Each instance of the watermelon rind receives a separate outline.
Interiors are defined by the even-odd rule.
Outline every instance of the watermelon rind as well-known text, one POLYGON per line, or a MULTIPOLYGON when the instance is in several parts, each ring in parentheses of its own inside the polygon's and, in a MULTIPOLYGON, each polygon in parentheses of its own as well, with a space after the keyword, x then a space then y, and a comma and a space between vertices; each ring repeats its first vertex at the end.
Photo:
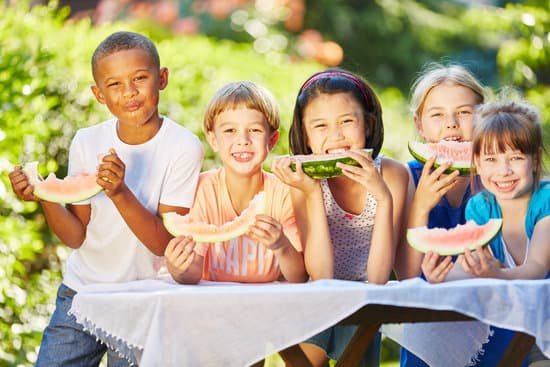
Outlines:
POLYGON ((227 241, 231 239, 236 238, 248 232, 250 226, 254 224, 256 220, 256 215, 265 213, 265 195, 263 191, 254 196, 249 205, 241 214, 230 222, 219 225, 193 222, 190 215, 180 215, 174 212, 163 213, 162 217, 164 226, 169 233, 174 236, 191 236, 196 243, 214 243, 227 241), (230 230, 225 229, 230 227, 235 223, 239 224, 230 230))
MULTIPOLYGON (((408 144, 408 149, 413 158, 423 164, 433 155, 432 151, 426 143, 415 141, 409 141, 408 144)), ((470 175, 471 169, 471 159, 461 161, 452 161, 452 165, 447 169, 444 172, 448 174, 458 170, 461 176, 466 176, 470 175)), ((435 169, 448 160, 443 157, 438 157, 434 163, 434 167, 435 169)), ((469 141, 463 144, 471 144, 469 141)))
MULTIPOLYGON (((339 154, 313 155, 315 154, 307 155, 302 155, 290 156, 295 160, 299 159, 302 163, 302 168, 305 174, 314 179, 326 179, 341 176, 343 171, 335 165, 337 162, 358 167, 360 165, 357 161, 346 155, 346 153, 337 153, 339 154)), ((294 171, 296 170, 296 165, 293 161, 289 167, 294 171)), ((362 149, 368 153, 372 155, 372 149, 362 149)))
POLYGON ((410 246, 423 253, 430 251, 443 256, 451 255, 452 256, 464 253, 466 249, 473 250, 484 246, 488 244, 497 236, 501 229, 502 225, 502 219, 493 218, 483 225, 479 225, 470 220, 466 224, 457 226, 449 229, 441 228, 427 228, 426 226, 407 229, 407 240, 410 246), (446 239, 455 237, 459 231, 470 231, 470 233, 477 236, 477 238, 463 239, 457 244, 450 245, 446 239))
MULTIPOLYGON (((69 204, 86 200, 96 195, 104 189, 95 182, 95 176, 87 176, 88 187, 87 187, 76 193, 70 195, 67 191, 60 193, 55 193, 44 187, 47 180, 51 184, 50 180, 54 181, 58 185, 60 189, 59 191, 63 191, 63 185, 70 185, 65 179, 58 179, 53 173, 45 180, 38 174, 38 162, 34 161, 26 163, 23 167, 23 169, 29 180, 29 182, 34 188, 33 194, 37 197, 45 201, 63 204, 69 204), (94 177, 93 181, 90 177, 94 177)), ((76 176, 71 179, 77 180, 79 176, 76 176)))

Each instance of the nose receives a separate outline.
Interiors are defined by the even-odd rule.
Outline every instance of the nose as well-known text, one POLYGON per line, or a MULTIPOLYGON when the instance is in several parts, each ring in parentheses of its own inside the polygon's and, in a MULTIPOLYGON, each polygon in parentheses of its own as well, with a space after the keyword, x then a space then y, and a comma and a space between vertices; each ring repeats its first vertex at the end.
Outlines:
POLYGON ((446 127, 450 129, 457 128, 459 125, 457 116, 455 114, 451 114, 447 117, 446 122, 446 127))
POLYGON ((130 98, 136 95, 137 95, 137 89, 134 84, 135 83, 130 82, 126 84, 123 91, 123 94, 125 98, 130 98))
POLYGON ((240 131, 238 134, 237 144, 240 145, 249 145, 250 143, 250 137, 248 132, 246 131, 240 131))
POLYGON ((507 175, 511 173, 511 166, 509 160, 502 160, 498 165, 497 170, 498 168, 498 173, 502 175, 507 175))
POLYGON ((344 136, 342 128, 337 124, 335 127, 334 125, 330 132, 330 136, 335 140, 341 139, 344 136))

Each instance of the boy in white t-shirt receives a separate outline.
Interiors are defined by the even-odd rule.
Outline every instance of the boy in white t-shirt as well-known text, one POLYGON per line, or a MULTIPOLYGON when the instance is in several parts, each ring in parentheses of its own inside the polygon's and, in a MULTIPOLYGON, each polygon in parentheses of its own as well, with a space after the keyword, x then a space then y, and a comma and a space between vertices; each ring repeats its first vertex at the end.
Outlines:
POLYGON ((192 220, 218 225, 234 220, 245 209, 256 194, 263 191, 265 195, 265 210, 248 229, 248 233, 230 240, 213 243, 195 243, 192 237, 179 236, 169 242, 165 254, 168 271, 178 283, 194 284, 202 280, 265 283, 284 279, 290 282, 302 282, 308 279, 303 258, 301 241, 295 219, 289 187, 273 175, 264 171, 262 167, 268 154, 279 139, 279 112, 274 98, 267 89, 248 81, 239 81, 225 85, 214 95, 206 109, 203 127, 207 140, 223 163, 223 167, 201 173, 194 202, 190 212, 192 220))
POLYGON ((171 210, 186 215, 192 203, 203 157, 202 144, 194 134, 167 118, 159 115, 158 109, 159 93, 168 84, 168 70, 160 65, 159 55, 153 43, 142 35, 129 32, 115 32, 99 44, 92 57, 92 70, 95 82, 92 91, 99 103, 106 105, 114 118, 97 125, 79 130, 72 141, 69 156, 69 175, 81 172, 98 173, 97 183, 105 190, 89 200, 65 206, 41 200, 33 195, 33 188, 19 166, 10 173, 10 180, 14 191, 21 200, 32 200, 40 202, 50 227, 63 243, 74 249, 67 262, 63 282, 58 290, 56 309, 44 334, 36 366, 88 366, 97 365, 107 350, 109 367, 129 364, 94 337, 84 332, 73 316, 68 314, 74 294, 86 284, 134 281, 155 276, 158 257, 163 255, 166 245, 172 237, 164 228, 160 215, 171 210))

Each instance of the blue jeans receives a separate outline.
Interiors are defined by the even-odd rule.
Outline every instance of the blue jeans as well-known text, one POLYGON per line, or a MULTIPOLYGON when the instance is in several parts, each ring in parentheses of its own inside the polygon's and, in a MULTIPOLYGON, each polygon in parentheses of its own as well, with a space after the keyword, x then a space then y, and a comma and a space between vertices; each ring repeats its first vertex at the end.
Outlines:
POLYGON ((72 304, 73 298, 76 292, 61 283, 57 293, 56 307, 49 324, 44 331, 36 365, 36 367, 49 367, 60 366, 81 367, 98 366, 104 354, 108 352, 108 367, 123 367, 130 366, 130 363, 125 359, 119 356, 116 351, 110 349, 95 337, 83 330, 83 326, 77 323, 75 316, 67 314, 72 304))
MULTIPOLYGON (((337 325, 327 329, 303 342, 313 344, 323 348, 327 354, 331 359, 336 360, 340 358, 349 342, 359 327, 355 325, 337 325)), ((380 363, 381 333, 377 333, 361 360, 359 366, 362 367, 378 367, 380 363)))

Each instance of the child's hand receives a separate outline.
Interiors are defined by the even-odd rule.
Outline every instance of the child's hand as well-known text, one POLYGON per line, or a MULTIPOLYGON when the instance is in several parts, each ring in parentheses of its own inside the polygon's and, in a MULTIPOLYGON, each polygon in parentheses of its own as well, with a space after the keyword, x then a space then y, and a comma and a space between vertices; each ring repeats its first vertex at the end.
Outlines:
POLYGON ((446 162, 432 172, 431 172, 436 159, 436 156, 430 158, 425 162, 416 190, 414 199, 416 204, 425 212, 428 212, 433 209, 446 193, 454 186, 457 181, 456 179, 459 174, 458 170, 454 171, 450 174, 444 176, 444 171, 450 167, 452 163, 450 162, 446 162))
POLYGON ((494 257, 488 245, 485 247, 476 249, 475 251, 466 250, 464 254, 459 256, 458 261, 461 264, 464 271, 474 276, 490 278, 499 278, 499 274, 503 267, 499 260, 494 257))
POLYGON ((262 245, 271 250, 276 250, 284 246, 280 240, 283 233, 281 224, 273 218, 267 215, 263 215, 259 214, 261 215, 256 215, 256 220, 254 224, 250 226, 247 235, 248 237, 261 243, 262 245))
POLYGON ((303 171, 302 166, 300 161, 295 161, 296 171, 292 171, 290 166, 293 161, 291 157, 280 157, 273 160, 271 168, 273 173, 284 183, 305 193, 310 193, 318 186, 318 182, 307 175, 303 171))
POLYGON ((370 154, 362 150, 350 150, 345 153, 360 164, 360 167, 348 165, 338 162, 336 167, 340 168, 345 176, 363 185, 375 198, 379 202, 389 200, 391 201, 391 194, 381 175, 374 165, 374 161, 370 154))
POLYGON ((430 251, 425 254, 421 266, 422 271, 425 276, 427 281, 431 283, 438 283, 443 282, 452 268, 454 264, 451 256, 447 256, 442 258, 436 253, 430 251))
POLYGON ((9 173, 9 178, 12 188, 14 192, 20 200, 29 201, 38 201, 40 199, 33 194, 34 190, 33 186, 30 183, 28 178, 24 172, 21 166, 18 165, 14 167, 13 171, 9 173))
POLYGON ((187 271, 193 262, 195 256, 196 256, 194 251, 196 244, 191 237, 183 236, 178 236, 169 241, 164 253, 167 269, 174 278, 177 278, 187 271))
POLYGON ((97 183, 104 189, 107 196, 111 198, 116 196, 127 189, 124 181, 125 173, 125 165, 116 153, 114 149, 110 149, 108 154, 103 157, 98 169, 98 178, 97 183))

